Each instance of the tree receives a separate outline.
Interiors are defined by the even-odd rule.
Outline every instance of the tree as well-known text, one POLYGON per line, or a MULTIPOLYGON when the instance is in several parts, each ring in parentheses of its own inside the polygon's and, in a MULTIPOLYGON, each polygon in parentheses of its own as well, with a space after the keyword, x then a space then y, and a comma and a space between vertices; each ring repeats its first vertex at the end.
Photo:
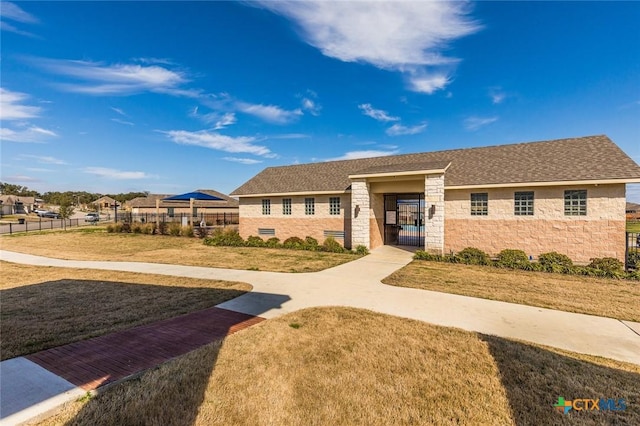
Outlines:
POLYGON ((59 210, 59 214, 62 220, 63 220, 64 228, 66 231, 66 220, 70 218, 73 214, 74 213, 74 209, 70 204, 65 202, 66 203, 61 204, 59 210))

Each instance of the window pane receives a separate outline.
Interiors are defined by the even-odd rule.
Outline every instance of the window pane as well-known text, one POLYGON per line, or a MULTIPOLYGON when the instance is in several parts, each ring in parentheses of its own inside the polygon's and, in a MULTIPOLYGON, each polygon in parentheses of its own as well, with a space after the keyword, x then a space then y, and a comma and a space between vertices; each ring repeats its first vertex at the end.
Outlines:
POLYGON ((330 215, 339 215, 340 213, 340 197, 330 197, 330 215))
POLYGON ((565 215, 576 216, 583 216, 587 214, 587 190, 566 190, 564 194, 564 207, 565 215))
POLYGON ((286 198, 282 200, 283 214, 284 215, 291 215, 291 199, 287 198, 286 198))
POLYGON ((471 193, 471 215, 488 215, 488 193, 471 193))
POLYGON ((526 192, 516 192, 514 196, 514 215, 534 215, 534 194, 531 190, 526 192))
POLYGON ((313 198, 305 198, 305 214, 308 215, 314 215, 315 213, 315 199, 313 198))
POLYGON ((270 215, 270 200, 268 199, 263 199, 262 202, 262 214, 265 215, 270 215))

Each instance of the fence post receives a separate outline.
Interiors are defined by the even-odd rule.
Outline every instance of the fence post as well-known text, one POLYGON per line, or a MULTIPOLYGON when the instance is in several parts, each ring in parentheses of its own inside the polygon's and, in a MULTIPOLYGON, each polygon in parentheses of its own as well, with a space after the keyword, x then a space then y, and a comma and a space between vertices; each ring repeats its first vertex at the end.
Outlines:
POLYGON ((12 223, 9 223, 9 233, 11 236, 12 232, 12 223))

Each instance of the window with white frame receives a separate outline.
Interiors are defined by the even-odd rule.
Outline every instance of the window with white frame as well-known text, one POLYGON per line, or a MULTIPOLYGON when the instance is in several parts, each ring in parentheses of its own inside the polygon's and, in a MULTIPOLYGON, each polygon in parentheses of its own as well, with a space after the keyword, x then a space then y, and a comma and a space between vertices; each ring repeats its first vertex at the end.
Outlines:
POLYGON ((291 215, 292 213, 292 202, 291 198, 286 198, 282 199, 282 211, 283 215, 291 215))
POLYGON ((270 206, 271 208, 270 199, 263 199, 262 202, 262 214, 265 215, 270 215, 271 213, 270 206))
POLYGON ((315 199, 313 198, 305 198, 305 215, 314 215, 315 213, 315 199))
POLYGON ((471 215, 475 216, 476 215, 488 215, 488 193, 471 193, 471 215))
POLYGON ((527 191, 525 192, 515 192, 514 197, 514 215, 534 215, 534 191, 527 191))
POLYGON ((330 215, 340 215, 340 197, 330 197, 329 200, 329 211, 330 215))
POLYGON ((587 213, 587 190, 564 190, 564 214, 568 216, 585 216, 587 213))

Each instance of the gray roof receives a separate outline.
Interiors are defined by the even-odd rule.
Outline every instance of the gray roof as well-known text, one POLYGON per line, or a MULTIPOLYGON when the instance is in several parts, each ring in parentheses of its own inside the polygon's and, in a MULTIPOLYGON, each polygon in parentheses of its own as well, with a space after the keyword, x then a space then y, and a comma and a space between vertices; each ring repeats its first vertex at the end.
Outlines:
MULTIPOLYGON (((160 208, 166 208, 170 207, 179 208, 190 207, 190 201, 163 201, 163 199, 176 194, 151 194, 146 197, 138 197, 131 200, 127 203, 129 207, 136 208, 156 208, 156 200, 160 198, 160 208)), ((239 204, 237 200, 215 190, 196 190, 200 192, 214 196, 222 199, 223 200, 211 201, 206 201, 198 200, 194 201, 194 207, 211 208, 237 208, 239 204)))
POLYGON ((230 194, 237 196, 278 193, 346 191, 350 186, 349 175, 422 170, 423 166, 451 164, 445 175, 445 186, 476 186, 500 184, 617 179, 640 179, 640 167, 605 135, 544 141, 390 156, 350 160, 335 161, 266 168, 230 194))

